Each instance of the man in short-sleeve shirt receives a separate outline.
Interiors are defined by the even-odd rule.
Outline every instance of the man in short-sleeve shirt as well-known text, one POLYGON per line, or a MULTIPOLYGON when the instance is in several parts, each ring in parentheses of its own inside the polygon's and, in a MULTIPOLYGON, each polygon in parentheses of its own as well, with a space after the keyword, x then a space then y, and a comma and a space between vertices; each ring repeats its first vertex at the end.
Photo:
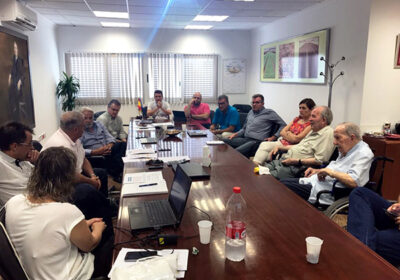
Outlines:
POLYGON ((239 131, 241 126, 240 125, 240 121, 239 114, 235 108, 229 105, 229 101, 228 96, 222 95, 218 97, 218 108, 215 113, 210 129, 213 133, 217 135, 221 135, 223 138, 227 138, 235 132, 239 131))
POLYGON ((208 104, 200 102, 202 101, 202 97, 200 93, 201 92, 195 92, 192 99, 187 106, 184 107, 184 110, 186 118, 190 119, 192 124, 198 124, 202 125, 207 128, 209 128, 211 123, 210 116, 210 109, 208 104))

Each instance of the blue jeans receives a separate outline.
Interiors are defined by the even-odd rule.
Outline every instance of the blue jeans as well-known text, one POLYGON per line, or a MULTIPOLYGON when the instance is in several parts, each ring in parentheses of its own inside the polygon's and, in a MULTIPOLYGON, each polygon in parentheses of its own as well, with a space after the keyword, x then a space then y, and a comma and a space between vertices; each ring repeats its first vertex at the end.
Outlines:
POLYGON ((400 233, 399 226, 395 224, 394 219, 385 214, 384 209, 387 209, 392 203, 388 201, 369 189, 362 187, 358 187, 351 192, 349 200, 349 211, 347 227, 348 231, 362 242, 395 266, 400 265, 400 233))

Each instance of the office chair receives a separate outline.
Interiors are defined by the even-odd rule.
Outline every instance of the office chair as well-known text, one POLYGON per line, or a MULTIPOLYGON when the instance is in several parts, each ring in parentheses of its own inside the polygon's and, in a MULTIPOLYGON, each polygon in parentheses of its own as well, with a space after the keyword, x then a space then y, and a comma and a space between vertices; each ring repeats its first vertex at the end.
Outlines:
POLYGON ((104 113, 106 112, 104 111, 100 111, 95 113, 94 112, 93 119, 95 121, 96 121, 98 117, 104 113))
MULTIPOLYGON (((337 180, 333 185, 332 190, 324 190, 317 193, 317 197, 314 206, 323 211, 326 216, 335 221, 339 215, 348 215, 349 200, 349 196, 353 188, 348 188, 336 187, 337 180), (327 194, 327 193, 331 194, 334 198, 334 202, 330 205, 324 205, 319 202, 320 198, 322 194, 327 194)), ((376 182, 370 180, 364 187, 366 187, 376 192, 381 196, 381 191, 383 180, 384 173, 384 169, 386 162, 393 162, 393 160, 389 158, 382 156, 374 157, 372 162, 369 173, 369 178, 373 178, 375 172, 379 172, 378 177, 378 181, 376 182), (382 168, 378 169, 378 164, 382 161, 382 168)))
POLYGON ((4 279, 9 280, 29 280, 29 278, 25 271, 23 267, 20 259, 9 237, 4 225, 5 217, 5 206, 0 211, 0 246, 1 250, 0 259, 0 274, 4 279))
POLYGON ((252 110, 252 106, 247 104, 233 104, 235 105, 231 105, 236 108, 239 113, 246 113, 246 114, 252 110))

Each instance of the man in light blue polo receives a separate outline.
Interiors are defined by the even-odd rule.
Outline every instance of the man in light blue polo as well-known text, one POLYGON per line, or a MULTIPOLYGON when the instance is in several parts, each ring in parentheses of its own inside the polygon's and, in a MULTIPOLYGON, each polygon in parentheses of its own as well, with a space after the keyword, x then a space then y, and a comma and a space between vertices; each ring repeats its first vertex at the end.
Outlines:
MULTIPOLYGON (((305 173, 305 178, 297 178, 283 179, 280 181, 304 199, 315 204, 317 193, 322 190, 331 190, 335 181, 339 181, 335 186, 342 187, 348 187, 352 188, 364 186, 369 180, 369 170, 374 156, 371 150, 367 144, 361 140, 361 135, 359 127, 352 123, 347 122, 338 125, 334 131, 334 145, 336 145, 339 151, 339 156, 337 160, 333 161, 325 168, 320 169, 308 168, 305 173)), ((323 194, 320 198, 320 203, 327 205, 332 204, 333 198, 331 194, 323 194)))
POLYGON ((238 111, 233 107, 229 105, 229 101, 228 96, 224 95, 218 96, 218 108, 215 113, 213 118, 211 128, 210 126, 210 131, 218 136, 220 136, 223 138, 227 138, 235 132, 239 131, 241 127, 240 124, 240 120, 238 111))

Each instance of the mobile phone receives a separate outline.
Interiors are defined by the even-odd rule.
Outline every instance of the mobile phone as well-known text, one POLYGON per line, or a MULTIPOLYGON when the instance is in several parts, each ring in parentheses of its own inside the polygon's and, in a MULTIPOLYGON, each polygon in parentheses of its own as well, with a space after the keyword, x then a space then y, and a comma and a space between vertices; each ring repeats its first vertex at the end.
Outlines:
POLYGON ((386 209, 383 209, 385 213, 385 214, 394 219, 398 217, 399 215, 396 213, 391 212, 386 209))
POLYGON ((135 261, 139 259, 148 257, 157 255, 157 251, 135 251, 133 252, 127 252, 127 254, 125 256, 125 261, 128 262, 135 261))

